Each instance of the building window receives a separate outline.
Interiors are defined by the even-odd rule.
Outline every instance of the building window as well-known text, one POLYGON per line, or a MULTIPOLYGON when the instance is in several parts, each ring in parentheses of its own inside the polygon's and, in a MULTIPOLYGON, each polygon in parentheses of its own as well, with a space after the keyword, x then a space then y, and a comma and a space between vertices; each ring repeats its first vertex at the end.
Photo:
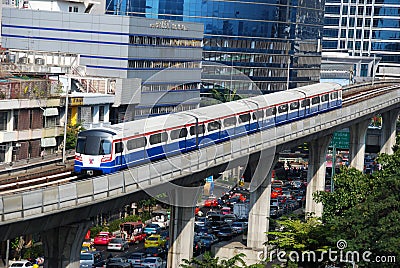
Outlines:
POLYGON ((0 131, 6 131, 7 129, 7 128, 8 112, 0 112, 0 131))
POLYGON ((104 106, 99 106, 99 122, 104 122, 104 106))
POLYGON ((76 6, 71 7, 73 6, 69 6, 69 12, 79 13, 78 12, 78 7, 76 6))
POLYGON ((13 113, 14 123, 13 130, 17 130, 18 128, 19 115, 19 111, 14 110, 13 113))

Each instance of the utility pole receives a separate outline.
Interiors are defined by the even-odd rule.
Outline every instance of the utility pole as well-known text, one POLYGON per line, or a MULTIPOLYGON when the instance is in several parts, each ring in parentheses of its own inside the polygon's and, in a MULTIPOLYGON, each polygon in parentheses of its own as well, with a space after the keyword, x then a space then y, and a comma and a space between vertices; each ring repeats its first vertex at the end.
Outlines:
MULTIPOLYGON (((69 98, 68 100, 69 90, 69 84, 68 84, 66 88, 65 105, 65 112, 64 129, 64 134, 63 145, 62 158, 62 162, 65 166, 66 162, 66 140, 67 132, 68 114, 68 106, 69 98)), ((68 83, 69 83, 69 79, 68 78, 68 83)))

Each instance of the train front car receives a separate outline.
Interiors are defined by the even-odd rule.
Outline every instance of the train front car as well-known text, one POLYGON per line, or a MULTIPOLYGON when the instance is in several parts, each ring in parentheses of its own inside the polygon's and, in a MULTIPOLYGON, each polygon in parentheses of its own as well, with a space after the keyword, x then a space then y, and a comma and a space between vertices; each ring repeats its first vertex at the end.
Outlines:
POLYGON ((105 174, 115 172, 117 168, 115 164, 115 155, 113 152, 113 138, 116 134, 115 132, 103 129, 92 129, 90 130, 83 131, 78 134, 75 157, 74 172, 76 173, 92 175, 105 174))

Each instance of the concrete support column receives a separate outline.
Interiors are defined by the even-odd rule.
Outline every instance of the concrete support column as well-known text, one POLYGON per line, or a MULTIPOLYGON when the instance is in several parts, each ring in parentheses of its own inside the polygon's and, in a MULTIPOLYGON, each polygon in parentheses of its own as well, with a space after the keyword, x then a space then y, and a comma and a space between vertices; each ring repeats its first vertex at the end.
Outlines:
POLYGON ((370 124, 370 120, 369 119, 350 126, 350 166, 351 166, 361 171, 363 171, 364 167, 365 147, 366 141, 366 136, 368 125, 370 124))
POLYGON ((80 266, 79 262, 80 258, 80 254, 82 243, 86 234, 92 223, 90 221, 86 221, 80 223, 63 226, 46 231, 41 233, 44 249, 45 259, 44 268, 79 268, 80 266))
POLYGON ((182 207, 172 206, 171 210, 170 227, 170 245, 168 255, 167 263, 167 267, 180 267, 180 264, 183 264, 183 259, 191 260, 193 253, 194 226, 195 216, 195 212, 194 207, 182 207))
POLYGON ((382 132, 380 144, 381 144, 381 148, 380 153, 393 154, 393 146, 395 145, 396 141, 396 125, 400 110, 400 109, 395 109, 390 111, 382 113, 382 132))
POLYGON ((272 165, 262 162, 262 159, 256 163, 250 163, 251 177, 252 183, 255 181, 259 181, 262 183, 255 189, 250 189, 250 207, 248 223, 247 246, 256 249, 262 249, 267 241, 268 237, 267 233, 269 229, 270 203, 272 170, 278 159, 277 154, 272 161, 272 165))
POLYGON ((331 139, 331 136, 329 135, 310 142, 309 151, 309 161, 307 179, 306 201, 305 210, 306 213, 310 213, 317 217, 321 217, 323 208, 321 203, 316 203, 313 199, 313 193, 317 191, 324 191, 325 189, 326 160, 327 149, 331 139))

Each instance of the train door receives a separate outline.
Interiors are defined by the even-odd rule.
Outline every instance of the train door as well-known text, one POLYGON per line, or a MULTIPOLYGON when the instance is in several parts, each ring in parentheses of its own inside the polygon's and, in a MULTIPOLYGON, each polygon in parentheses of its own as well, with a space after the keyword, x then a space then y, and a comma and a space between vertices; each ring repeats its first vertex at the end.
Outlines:
POLYGON ((276 116, 276 124, 279 124, 284 122, 288 120, 288 115, 289 107, 287 103, 279 105, 277 111, 278 109, 276 116))
POLYGON ((123 151, 124 147, 122 142, 116 142, 115 145, 115 150, 114 148, 115 156, 115 166, 117 166, 121 167, 123 164, 123 151))
POLYGON ((307 98, 300 101, 300 116, 305 116, 305 117, 309 115, 310 113, 310 99, 307 98))
POLYGON ((289 111, 288 116, 289 118, 287 119, 292 119, 300 117, 299 116, 299 110, 300 106, 298 101, 297 100, 289 104, 289 111))
POLYGON ((318 113, 320 110, 320 105, 321 99, 320 101, 320 96, 313 96, 311 99, 310 115, 311 114, 318 113))
POLYGON ((321 101, 320 105, 321 109, 320 109, 321 111, 326 110, 330 108, 329 95, 329 93, 328 93, 326 94, 325 94, 321 96, 320 97, 321 101))

